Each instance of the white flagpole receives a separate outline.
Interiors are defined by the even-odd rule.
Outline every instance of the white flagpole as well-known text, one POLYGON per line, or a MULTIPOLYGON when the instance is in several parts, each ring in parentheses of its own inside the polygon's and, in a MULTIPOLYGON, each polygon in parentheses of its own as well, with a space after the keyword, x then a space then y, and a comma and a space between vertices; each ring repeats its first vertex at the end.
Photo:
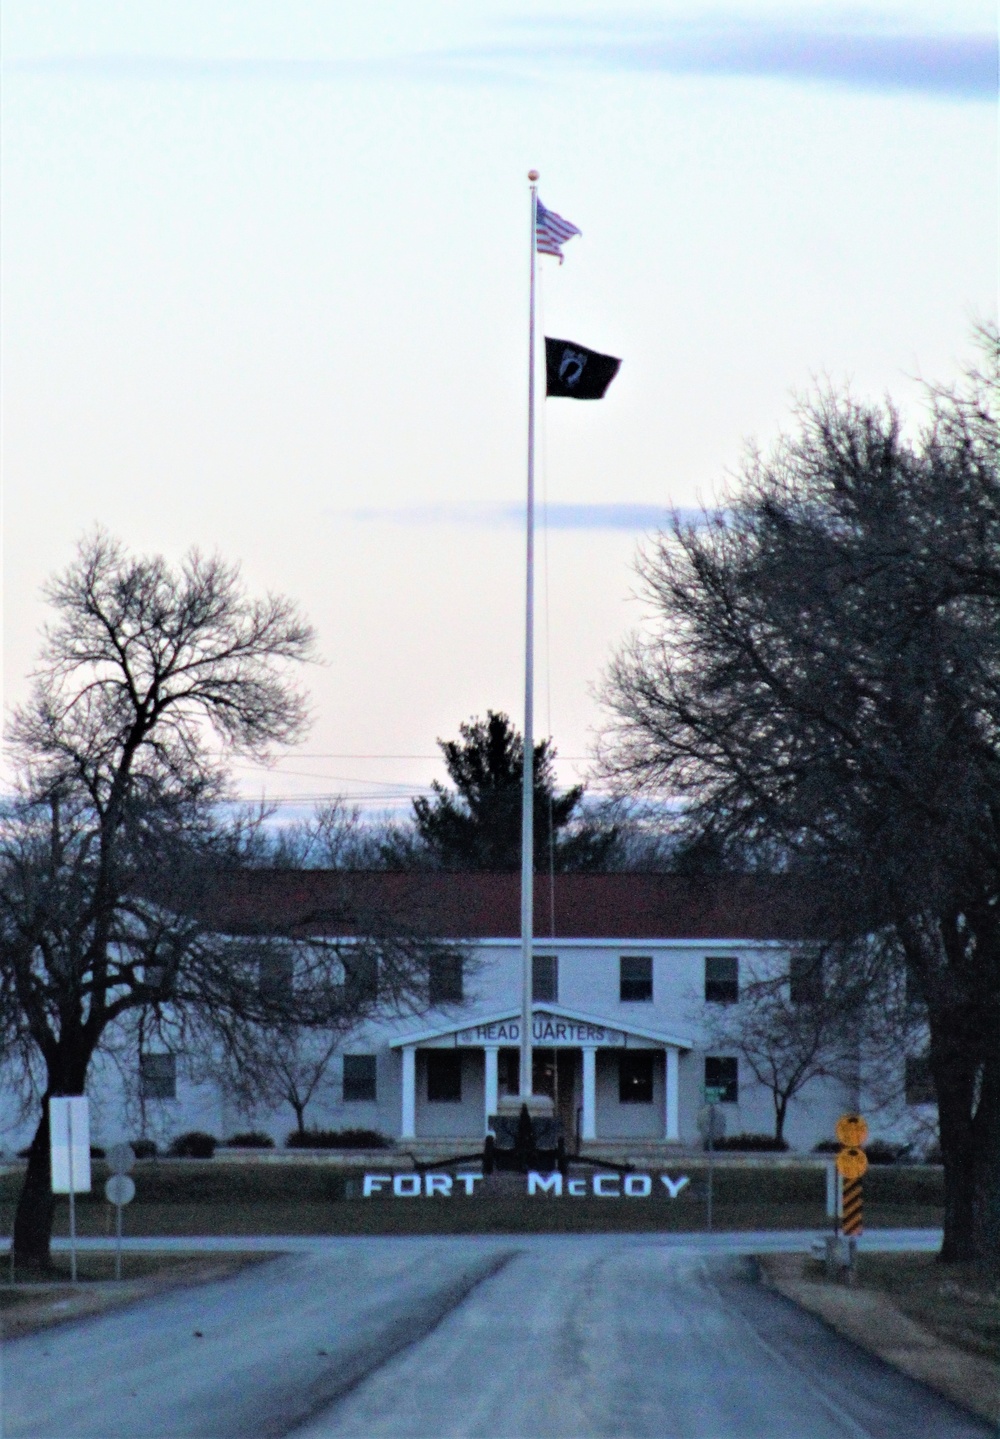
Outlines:
POLYGON ((526 514, 526 580, 525 703, 523 742, 521 899, 522 989, 519 1095, 522 1100, 530 1100, 533 1091, 532 1066, 533 914, 533 870, 534 848, 533 823, 534 792, 533 775, 533 640, 534 618, 534 471, 535 449, 535 319, 537 188, 538 172, 532 169, 528 174, 530 185, 530 273, 529 296, 527 497, 526 514))

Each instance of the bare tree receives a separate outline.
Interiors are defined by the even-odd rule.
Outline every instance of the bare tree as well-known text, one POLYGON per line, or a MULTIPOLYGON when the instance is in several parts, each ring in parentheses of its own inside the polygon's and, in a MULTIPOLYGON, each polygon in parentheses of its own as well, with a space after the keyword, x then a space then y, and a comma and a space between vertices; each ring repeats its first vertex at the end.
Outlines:
POLYGON ((259 1042, 252 1061, 234 1068, 225 1053, 219 1056, 223 1063, 207 1067, 207 1072, 224 1087, 242 1113, 253 1117, 263 1106, 271 1110, 286 1103, 295 1114, 296 1134, 303 1135, 306 1131, 305 1116, 309 1105, 329 1091, 332 1086, 329 1067, 349 1031, 310 1031, 294 1025, 280 1032, 261 1031, 257 1037, 259 1042))
POLYGON ((712 1018, 711 1033, 714 1044, 738 1055, 771 1096, 774 1110, 775 1140, 782 1142, 789 1103, 812 1081, 825 1078, 843 1080, 850 1074, 861 1039, 854 1027, 856 1010, 839 988, 831 988, 829 975, 824 973, 825 946, 799 947, 792 953, 790 973, 778 975, 751 970, 740 978, 739 1001, 722 1009, 712 1018))
POLYGON ((193 552, 176 571, 160 558, 134 558, 101 532, 82 544, 75 560, 46 590, 56 616, 48 629, 30 701, 14 716, 11 735, 19 776, 17 797, 0 813, 0 1022, 6 1069, 38 1077, 41 1105, 15 1221, 14 1248, 19 1264, 47 1266, 54 1205, 49 1183, 48 1097, 83 1092, 94 1053, 132 1016, 143 1015, 146 1029, 193 1053, 225 1052, 234 1066, 252 1052, 254 1034, 291 1025, 336 1030, 407 994, 417 1003, 422 959, 420 946, 384 927, 385 941, 357 934, 347 945, 304 929, 296 946, 295 983, 289 990, 260 982, 290 937, 260 924, 244 929, 218 922, 219 900, 251 849, 253 826, 228 809, 226 759, 237 752, 261 757, 300 736, 307 722, 307 705, 289 670, 313 654, 313 631, 286 598, 249 598, 234 566, 193 552), (370 981, 383 953, 388 953, 385 984, 370 981))
POLYGON ((337 796, 316 806, 311 817, 280 828, 263 850, 262 861, 276 868, 319 868, 341 870, 376 870, 384 867, 382 851, 385 827, 365 820, 359 807, 348 803, 345 797, 337 796))
POLYGON ((887 934, 921 987, 927 1008, 930 1062, 938 1098, 946 1190, 944 1257, 1000 1265, 1000 456, 996 410, 1000 386, 1000 343, 995 329, 986 333, 990 364, 960 394, 933 393, 931 423, 911 443, 894 411, 828 395, 801 409, 801 431, 768 457, 752 455, 724 513, 699 529, 680 522, 647 553, 641 566, 655 614, 650 631, 622 650, 611 672, 607 695, 617 720, 604 757, 609 774, 685 796, 691 836, 709 833, 726 844, 760 846, 803 876, 803 890, 826 896, 821 920, 830 939, 855 940, 862 955, 870 934, 887 934))

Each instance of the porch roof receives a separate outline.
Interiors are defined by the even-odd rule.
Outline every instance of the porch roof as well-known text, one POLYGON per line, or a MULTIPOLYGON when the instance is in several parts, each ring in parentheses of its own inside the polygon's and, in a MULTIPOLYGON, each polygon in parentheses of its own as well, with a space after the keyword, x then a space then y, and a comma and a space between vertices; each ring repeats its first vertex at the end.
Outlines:
MULTIPOLYGON (((632 1023, 592 1015, 547 1002, 533 1002, 532 1016, 542 1014, 556 1019, 622 1033, 628 1038, 689 1051, 695 1043, 691 1037, 638 1026, 632 1023)), ((437 1041, 475 1029, 520 1019, 520 1010, 509 1008, 487 1014, 467 1015, 458 1021, 451 1021, 426 1030, 398 1037, 390 1042, 390 1047, 395 1049, 437 1041)))

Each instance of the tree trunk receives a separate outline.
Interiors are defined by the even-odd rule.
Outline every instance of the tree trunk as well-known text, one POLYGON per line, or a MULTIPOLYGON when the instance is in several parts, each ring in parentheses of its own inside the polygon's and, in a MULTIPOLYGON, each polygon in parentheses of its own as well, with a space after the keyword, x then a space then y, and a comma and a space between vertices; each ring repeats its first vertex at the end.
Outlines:
POLYGON ((297 1134, 300 1138, 305 1135, 304 1115, 305 1103, 290 1098, 289 1102, 295 1113, 297 1126, 297 1134))
POLYGON ((961 1043, 961 1034, 951 1034, 936 1015, 931 1022, 930 1060, 937 1094, 940 1139, 944 1172, 944 1230, 940 1259, 949 1262, 972 1262, 976 1256, 974 1232, 974 1200, 976 1173, 976 1138, 973 1126, 973 1111, 975 1092, 975 1072, 973 1060, 961 1043))
MULTIPOLYGON (((1000 1030, 995 956, 1000 942, 992 906, 986 915, 976 914, 967 929, 954 914, 939 925, 944 969, 926 961, 918 975, 925 987, 929 1036, 929 1058, 937 1099, 945 1194, 944 1234, 940 1257, 944 1261, 976 1263, 993 1274, 1000 1272, 1000 1030)), ((922 958, 918 947, 913 948, 914 958, 922 958)))
POLYGON ((776 1095, 774 1099, 775 1115, 775 1141, 780 1145, 783 1140, 783 1129, 786 1117, 789 1100, 787 1096, 780 1097, 776 1095))
POLYGON ((960 1102, 954 1103, 950 1095, 942 1095, 939 1089, 939 1118, 944 1178, 944 1230, 940 1258, 948 1262, 971 1261, 974 1257, 973 1227, 974 1161, 975 1157, 968 1111, 960 1102))
POLYGON ((974 1158, 972 1188, 972 1247, 976 1261, 996 1281, 1000 1281, 1000 1052, 996 1052, 985 1062, 973 1125, 974 1141, 974 1158))
POLYGON ((42 1113, 30 1148, 27 1168, 15 1216, 13 1239, 15 1264, 28 1270, 45 1271, 51 1266, 51 1239, 56 1203, 51 1187, 49 1117, 48 1101, 51 1096, 83 1095, 91 1052, 82 1050, 80 1042, 63 1045, 54 1065, 50 1065, 48 1084, 42 1100, 42 1113))
POLYGON ((55 1209, 55 1198, 51 1191, 48 1092, 42 1100, 42 1114, 30 1148, 27 1170, 16 1210, 13 1238, 15 1264, 21 1268, 43 1272, 50 1267, 50 1245, 55 1209))

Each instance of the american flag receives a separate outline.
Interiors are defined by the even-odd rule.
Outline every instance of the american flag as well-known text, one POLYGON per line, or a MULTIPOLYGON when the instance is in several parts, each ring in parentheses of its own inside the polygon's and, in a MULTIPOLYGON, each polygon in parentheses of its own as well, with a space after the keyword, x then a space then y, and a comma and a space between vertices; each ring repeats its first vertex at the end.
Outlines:
POLYGON ((540 199, 536 197, 536 247, 538 252, 556 256, 562 264, 564 256, 561 246, 572 237, 582 233, 578 228, 544 206, 540 199))

